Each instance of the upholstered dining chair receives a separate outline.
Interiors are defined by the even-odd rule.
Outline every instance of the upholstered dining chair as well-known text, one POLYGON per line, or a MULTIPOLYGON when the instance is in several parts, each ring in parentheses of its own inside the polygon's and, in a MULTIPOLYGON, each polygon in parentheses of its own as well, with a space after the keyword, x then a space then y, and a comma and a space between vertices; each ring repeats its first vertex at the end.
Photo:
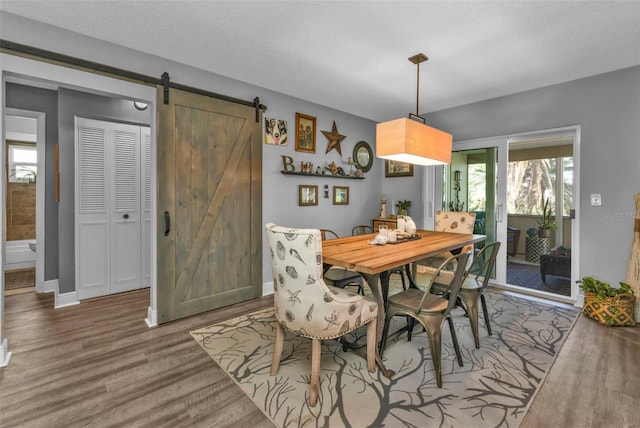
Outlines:
MULTIPOLYGON (((359 294, 364 295, 363 277, 358 272, 337 266, 332 266, 324 273, 324 279, 331 285, 340 288, 344 288, 348 286, 352 286, 356 287, 359 294)), ((322 240, 331 239, 337 239, 338 235, 334 231, 327 229, 320 229, 321 236, 322 240)))
POLYGON ((309 395, 309 406, 315 406, 318 400, 320 379, 321 345, 322 340, 338 338, 362 326, 367 325, 367 366, 370 373, 375 371, 377 341, 376 336, 377 303, 370 299, 347 290, 327 286, 323 279, 322 246, 321 235, 319 229, 296 229, 278 226, 272 223, 265 224, 274 281, 274 300, 275 316, 277 321, 274 353, 270 372, 272 376, 277 375, 284 343, 285 331, 312 339, 311 368, 311 377, 309 395))
MULTIPOLYGON (((459 294, 459 301, 463 306, 467 313, 474 338, 476 348, 480 349, 479 336, 479 324, 478 301, 481 301, 485 323, 489 335, 493 335, 492 334, 486 301, 484 293, 491 277, 492 272, 495 267, 496 259, 501 243, 499 242, 494 242, 483 247, 476 255, 470 267, 465 272, 459 294)), ((429 271, 423 273, 433 282, 431 289, 431 293, 446 293, 454 276, 452 272, 443 270, 438 273, 428 267, 429 271)))
MULTIPOLYGON (((352 236, 355 236, 367 234, 374 233, 373 227, 366 225, 359 225, 352 228, 352 236)), ((396 274, 400 275, 401 280, 403 289, 407 289, 407 285, 405 281, 405 276, 403 268, 392 269, 389 273, 389 275, 396 274)))
MULTIPOLYGON (((474 229, 476 212, 435 211, 435 231, 468 234, 472 234, 474 229)), ((444 260, 455 253, 448 251, 417 262, 420 265, 436 268, 441 265, 444 260)), ((469 263, 473 258, 473 243, 461 248, 457 253, 471 252, 469 263)), ((449 270, 455 269, 451 264, 445 268, 449 270)))
POLYGON ((453 322, 450 316, 450 311, 454 308, 463 277, 465 268, 469 253, 465 252, 448 258, 435 272, 436 276, 443 270, 446 265, 452 262, 456 262, 456 269, 448 289, 448 300, 441 296, 430 293, 433 282, 432 278, 428 279, 424 289, 416 288, 410 288, 388 298, 380 355, 382 357, 389 332, 390 321, 395 316, 402 315, 416 320, 422 324, 427 333, 438 387, 442 387, 441 359, 441 332, 446 319, 448 322, 454 347, 459 364, 462 368, 463 364, 453 322))

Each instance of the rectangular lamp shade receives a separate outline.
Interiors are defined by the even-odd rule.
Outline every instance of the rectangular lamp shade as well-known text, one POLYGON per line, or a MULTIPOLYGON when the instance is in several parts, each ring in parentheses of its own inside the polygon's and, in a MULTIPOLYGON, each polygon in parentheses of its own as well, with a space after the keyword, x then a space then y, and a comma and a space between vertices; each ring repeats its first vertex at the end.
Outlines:
POLYGON ((452 135, 408 118, 402 118, 377 124, 376 131, 376 156, 385 159, 420 165, 438 165, 451 163, 452 135))

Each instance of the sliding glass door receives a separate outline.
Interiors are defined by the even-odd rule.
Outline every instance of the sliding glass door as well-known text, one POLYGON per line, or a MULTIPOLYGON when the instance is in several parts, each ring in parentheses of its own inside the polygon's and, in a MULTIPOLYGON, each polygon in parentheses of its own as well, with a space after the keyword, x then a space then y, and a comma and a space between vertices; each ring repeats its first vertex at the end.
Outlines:
MULTIPOLYGON (((455 211, 476 212, 476 219, 474 229, 474 233, 486 235, 488 239, 475 248, 480 248, 484 245, 498 241, 506 243, 506 233, 505 198, 506 146, 506 139, 502 140, 486 140, 454 145, 451 164, 444 167, 442 173, 441 200, 441 204, 436 204, 436 209, 448 211, 455 211)), ((495 282, 502 284, 506 283, 506 247, 502 244, 496 263, 496 268, 492 276, 495 282)))

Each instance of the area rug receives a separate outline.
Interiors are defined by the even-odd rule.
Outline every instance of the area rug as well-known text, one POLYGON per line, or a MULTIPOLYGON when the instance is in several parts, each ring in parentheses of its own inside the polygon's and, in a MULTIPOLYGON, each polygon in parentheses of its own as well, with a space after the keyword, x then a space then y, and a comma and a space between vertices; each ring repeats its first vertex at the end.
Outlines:
MULTIPOLYGON (((475 348, 468 320, 460 309, 454 311, 454 322, 463 357, 464 367, 458 365, 448 329, 443 331, 442 356, 443 388, 437 387, 426 334, 417 328, 410 343, 405 333, 388 341, 384 356, 385 366, 397 373, 389 380, 379 371, 368 373, 364 359, 352 351, 345 352, 337 341, 323 341, 320 397, 316 407, 308 407, 311 341, 288 333, 278 374, 274 377, 269 374, 275 337, 273 309, 259 311, 192 332, 192 336, 243 390, 277 427, 517 427, 576 320, 579 311, 525 299, 502 293, 488 292, 487 296, 493 335, 488 336, 481 316, 481 349, 475 348)), ((392 330, 405 324, 399 317, 392 330)))

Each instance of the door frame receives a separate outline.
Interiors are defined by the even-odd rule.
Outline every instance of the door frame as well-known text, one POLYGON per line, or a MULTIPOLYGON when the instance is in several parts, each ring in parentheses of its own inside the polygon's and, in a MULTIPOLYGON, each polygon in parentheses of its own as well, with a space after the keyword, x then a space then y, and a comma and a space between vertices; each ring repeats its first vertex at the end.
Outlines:
MULTIPOLYGON (((38 174, 36 174, 44 180, 36 179, 36 278, 35 289, 37 293, 52 291, 45 288, 44 274, 45 252, 44 213, 45 205, 45 180, 44 182, 46 164, 45 160, 46 142, 46 114, 43 112, 11 108, 5 108, 3 118, 7 116, 16 116, 32 118, 36 120, 36 134, 37 168, 38 174)), ((7 183, 5 179, 4 184, 3 192, 5 196, 2 205, 3 214, 6 213, 6 195, 7 183)), ((5 154, 6 152, 6 129, 3 135, 5 154)), ((3 230, 3 235, 4 245, 6 249, 6 230, 3 230)), ((4 273, 4 262, 3 264, 3 275, 4 273)))
MULTIPOLYGON (((496 221, 497 225, 496 239, 501 242, 506 242, 507 234, 506 194, 507 190, 507 168, 509 143, 514 142, 564 136, 573 136, 573 195, 572 208, 576 216, 571 222, 571 250, 572 254, 571 263, 571 296, 569 297, 535 290, 527 291, 527 294, 571 304, 581 307, 583 300, 583 294, 578 286, 580 242, 579 236, 580 224, 580 153, 581 125, 570 125, 570 126, 507 134, 499 136, 465 140, 453 143, 452 150, 468 150, 492 147, 498 147, 498 167, 496 195, 496 221)), ((434 206, 442 205, 442 167, 436 167, 431 174, 424 174, 430 178, 425 178, 425 194, 430 195, 429 182, 433 182, 433 199, 425 198, 425 221, 429 215, 433 216, 434 206)), ((491 283, 504 289, 521 293, 526 289, 508 284, 506 280, 506 245, 502 245, 496 260, 496 277, 491 283)))
MULTIPOLYGON (((156 109, 157 102, 156 95, 156 88, 142 84, 122 80, 72 68, 35 60, 5 53, 0 53, 0 70, 2 74, 2 81, 0 87, 0 99, 2 99, 2 115, 0 119, 0 134, 4 135, 4 115, 6 110, 5 95, 5 85, 7 81, 25 81, 65 87, 103 95, 107 94, 117 96, 124 99, 138 100, 146 102, 153 113, 156 109)), ((156 195, 152 194, 152 240, 151 293, 150 304, 145 322, 150 326, 157 325, 156 254, 155 250, 156 244, 155 229, 156 195)), ((0 276, 0 367, 8 364, 10 357, 7 340, 4 336, 4 278, 0 276)), ((151 114, 152 172, 152 182, 156 184, 156 114, 151 114)), ((3 242, 0 254, 0 263, 4 264, 5 246, 3 242)), ((0 227, 4 228, 4 212, 0 212, 0 227)), ((0 163, 4 166, 5 158, 4 153, 0 153, 0 163)), ((4 189, 0 189, 0 198, 5 198, 4 189)), ((56 289, 56 307, 60 297, 56 289)))

